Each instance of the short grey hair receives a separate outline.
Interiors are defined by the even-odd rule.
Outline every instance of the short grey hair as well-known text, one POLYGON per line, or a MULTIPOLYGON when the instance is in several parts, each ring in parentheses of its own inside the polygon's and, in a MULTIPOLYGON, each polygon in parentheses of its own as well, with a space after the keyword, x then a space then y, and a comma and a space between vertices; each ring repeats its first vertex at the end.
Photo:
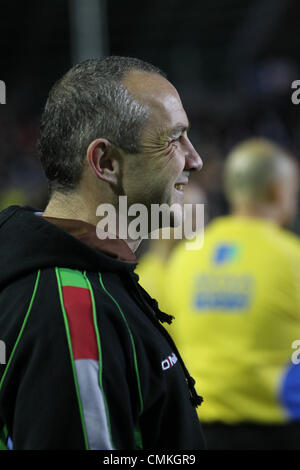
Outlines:
POLYGON ((44 171, 49 182, 50 192, 57 191, 69 191, 75 189, 81 178, 86 152, 90 143, 97 138, 106 138, 128 153, 138 153, 140 149, 140 139, 142 130, 149 117, 149 109, 132 96, 122 82, 123 77, 134 69, 166 76, 161 70, 150 64, 135 58, 111 56, 103 58, 87 60, 74 66, 55 84, 51 90, 42 116, 38 141, 38 149, 44 171))

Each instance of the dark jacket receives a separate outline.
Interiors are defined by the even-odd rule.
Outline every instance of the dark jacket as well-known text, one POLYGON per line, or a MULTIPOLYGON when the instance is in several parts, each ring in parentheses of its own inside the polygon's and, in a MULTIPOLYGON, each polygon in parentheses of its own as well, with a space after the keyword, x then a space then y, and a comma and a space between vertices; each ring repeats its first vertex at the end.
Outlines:
POLYGON ((34 213, 34 209, 12 206, 0 213, 0 339, 6 344, 6 364, 0 364, 0 434, 3 448, 9 443, 16 449, 200 449, 205 447, 195 407, 202 401, 195 391, 193 383, 171 338, 160 322, 170 321, 170 317, 159 310, 156 302, 139 286, 134 262, 122 261, 114 249, 109 248, 106 253, 98 249, 83 236, 74 236, 55 224, 34 213))

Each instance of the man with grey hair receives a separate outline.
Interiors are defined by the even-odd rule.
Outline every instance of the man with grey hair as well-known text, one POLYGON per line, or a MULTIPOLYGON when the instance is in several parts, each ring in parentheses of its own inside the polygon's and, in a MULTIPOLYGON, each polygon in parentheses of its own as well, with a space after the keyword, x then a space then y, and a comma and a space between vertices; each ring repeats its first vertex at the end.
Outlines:
POLYGON ((203 401, 195 392, 194 383, 173 341, 161 323, 171 321, 171 317, 159 310, 157 303, 142 289, 134 272, 136 261, 134 253, 140 240, 118 237, 128 220, 116 219, 115 232, 100 240, 96 234, 98 207, 105 203, 118 209, 120 196, 126 197, 129 205, 142 203, 150 213, 153 204, 182 205, 183 189, 191 172, 202 168, 202 161, 186 135, 189 123, 177 91, 159 69, 141 60, 121 57, 107 57, 86 61, 73 67, 51 90, 42 118, 38 147, 50 190, 50 200, 44 212, 13 206, 0 213, 0 241, 2 261, 0 271, 0 336, 7 346, 7 366, 0 365, 0 441, 3 448, 28 449, 203 449, 204 443, 195 408, 203 401))

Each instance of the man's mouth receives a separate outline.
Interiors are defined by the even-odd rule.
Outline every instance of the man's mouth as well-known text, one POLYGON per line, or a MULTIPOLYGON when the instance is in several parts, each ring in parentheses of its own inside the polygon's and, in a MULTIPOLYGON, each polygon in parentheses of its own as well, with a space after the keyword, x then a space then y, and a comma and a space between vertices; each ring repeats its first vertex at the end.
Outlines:
POLYGON ((187 183, 188 185, 188 179, 184 179, 186 180, 182 180, 175 183, 174 186, 176 190, 182 192, 183 194, 184 190, 184 187, 187 183))

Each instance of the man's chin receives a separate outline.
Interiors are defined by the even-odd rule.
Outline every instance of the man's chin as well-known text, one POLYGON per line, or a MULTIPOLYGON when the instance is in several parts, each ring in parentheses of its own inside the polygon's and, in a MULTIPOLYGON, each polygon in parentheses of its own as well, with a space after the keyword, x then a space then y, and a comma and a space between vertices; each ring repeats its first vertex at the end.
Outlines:
POLYGON ((159 228, 164 228, 169 227, 174 228, 179 226, 183 224, 184 220, 184 215, 183 204, 176 201, 169 205, 170 210, 168 215, 169 215, 168 219, 164 220, 163 221, 163 217, 161 221, 161 227, 159 228))
POLYGON ((167 201, 156 203, 151 202, 150 208, 148 208, 148 214, 152 216, 149 217, 149 227, 151 227, 151 230, 156 230, 170 227, 174 228, 181 225, 184 221, 184 214, 183 201, 178 199, 177 197, 172 197, 167 201))

